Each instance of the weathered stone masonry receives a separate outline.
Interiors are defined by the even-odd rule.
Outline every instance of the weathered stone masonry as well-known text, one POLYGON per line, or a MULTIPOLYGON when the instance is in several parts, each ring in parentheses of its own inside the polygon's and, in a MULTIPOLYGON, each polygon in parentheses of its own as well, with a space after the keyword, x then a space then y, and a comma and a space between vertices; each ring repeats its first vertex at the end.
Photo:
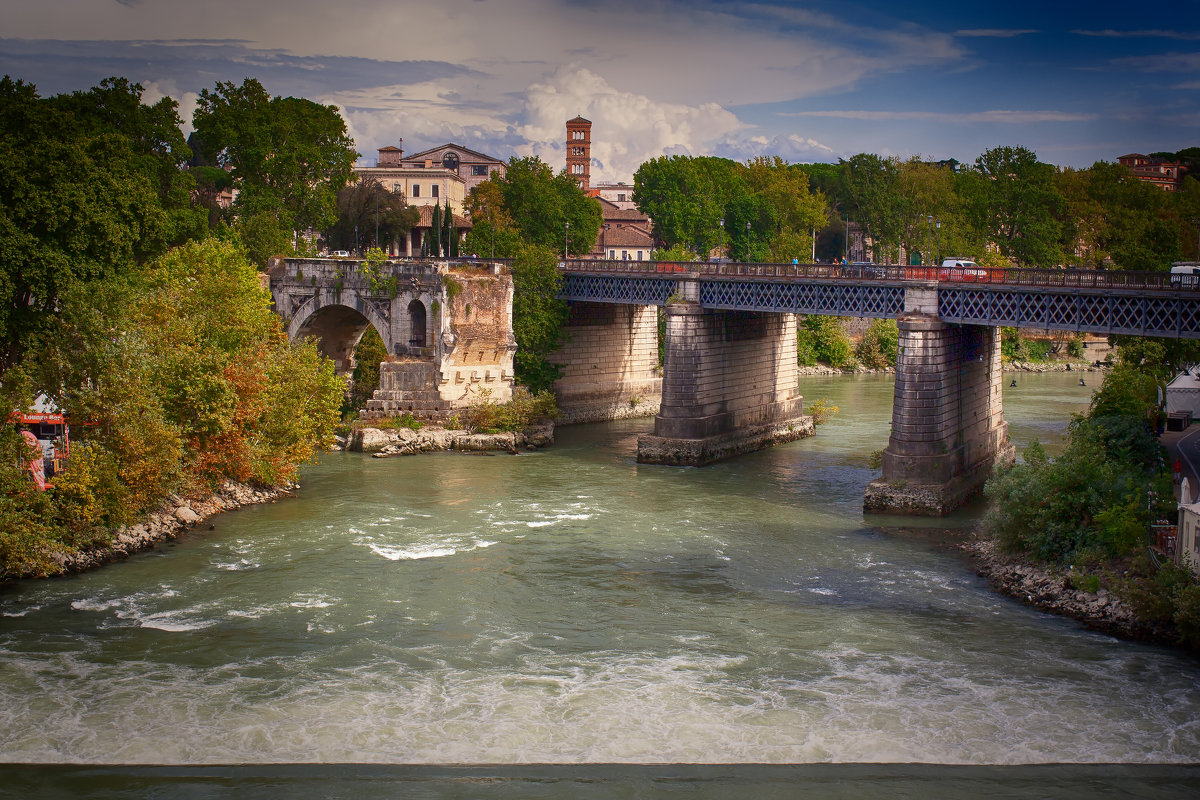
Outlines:
POLYGON ((563 344, 550 360, 562 366, 562 376, 554 386, 561 412, 560 424, 608 420, 637 416, 650 416, 658 411, 662 389, 658 355, 658 320, 657 307, 577 302, 571 304, 569 320, 563 332, 563 344))
POLYGON ((699 465, 768 445, 812 435, 812 418, 804 417, 802 399, 797 390, 796 315, 705 310, 696 301, 668 304, 666 346, 661 409, 655 419, 654 433, 638 437, 638 461, 682 465, 699 465))
POLYGON ((286 318, 289 339, 316 338, 323 353, 333 359, 340 374, 347 374, 354 368, 353 351, 368 326, 376 327, 390 355, 380 367, 380 388, 367 404, 366 419, 408 412, 429 419, 446 418, 487 394, 493 401, 510 401, 513 387, 512 279, 505 269, 484 263, 421 262, 389 261, 379 267, 383 282, 394 279, 389 288, 378 282, 374 288, 362 273, 359 261, 320 259, 272 259, 269 278, 276 311, 286 318))
POLYGON ((869 484, 864 500, 864 510, 871 511, 943 515, 957 507, 983 486, 996 462, 1012 461, 1014 449, 1007 439, 1007 425, 1003 418, 1000 337, 998 328, 949 324, 920 311, 908 312, 898 320, 900 350, 896 374, 891 437, 883 455, 883 477, 869 484))

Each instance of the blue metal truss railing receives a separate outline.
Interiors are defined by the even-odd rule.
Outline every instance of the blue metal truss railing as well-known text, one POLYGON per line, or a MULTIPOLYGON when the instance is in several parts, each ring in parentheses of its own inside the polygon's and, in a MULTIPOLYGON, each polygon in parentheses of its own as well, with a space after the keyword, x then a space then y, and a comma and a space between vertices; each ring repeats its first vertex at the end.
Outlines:
POLYGON ((1200 337, 1200 298, 1189 292, 1165 293, 1098 291, 1077 290, 1071 291, 1025 288, 952 288, 939 286, 939 316, 943 321, 970 324, 1005 326, 1196 339, 1200 337))

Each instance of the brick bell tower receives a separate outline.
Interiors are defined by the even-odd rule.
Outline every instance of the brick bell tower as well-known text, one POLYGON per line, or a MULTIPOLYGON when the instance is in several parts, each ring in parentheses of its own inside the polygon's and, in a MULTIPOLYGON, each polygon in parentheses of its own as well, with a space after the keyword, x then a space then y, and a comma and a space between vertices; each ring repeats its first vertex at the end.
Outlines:
POLYGON ((578 116, 566 122, 567 137, 566 146, 566 170, 584 192, 588 192, 590 185, 590 134, 592 122, 578 116))

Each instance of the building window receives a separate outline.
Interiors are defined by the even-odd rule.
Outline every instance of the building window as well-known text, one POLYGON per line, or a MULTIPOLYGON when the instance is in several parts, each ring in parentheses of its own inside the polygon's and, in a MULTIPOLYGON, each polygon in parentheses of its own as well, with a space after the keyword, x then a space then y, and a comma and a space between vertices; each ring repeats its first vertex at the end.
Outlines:
POLYGON ((618 202, 625 202, 626 200, 626 195, 622 193, 619 193, 617 197, 618 202))
POLYGON ((643 251, 639 250, 638 250, 636 254, 636 260, 638 261, 642 261, 643 259, 643 251))
POLYGON ((616 256, 616 252, 613 248, 608 251, 608 258, 611 260, 615 260, 616 256))
POLYGON ((431 192, 430 196, 436 199, 439 195, 439 188, 436 184, 431 187, 431 192))
POLYGON ((572 173, 577 174, 583 174, 584 170, 584 165, 580 164, 573 164, 571 169, 572 173))
POLYGON ((420 184, 412 184, 412 192, 411 196, 414 198, 418 198, 421 196, 420 191, 420 184))
POLYGON ((488 170, 487 165, 472 165, 471 172, 472 176, 488 176, 488 170))

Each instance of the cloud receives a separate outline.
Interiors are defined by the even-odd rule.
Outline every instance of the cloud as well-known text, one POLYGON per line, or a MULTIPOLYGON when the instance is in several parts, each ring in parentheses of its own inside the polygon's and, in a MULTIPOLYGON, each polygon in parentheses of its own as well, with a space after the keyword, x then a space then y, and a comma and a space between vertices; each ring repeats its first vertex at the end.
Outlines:
POLYGON ((956 113, 942 112, 912 111, 837 110, 816 110, 785 113, 781 116, 819 117, 877 121, 911 120, 944 123, 977 123, 1024 124, 1042 122, 1085 122, 1094 121, 1101 118, 1100 114, 1069 112, 1050 110, 996 110, 956 113))
POLYGON ((1011 38, 1029 34, 1039 33, 1040 31, 1036 29, 964 29, 955 32, 955 36, 966 37, 1011 38))
POLYGON ((1113 66, 1149 72, 1195 72, 1200 71, 1200 53, 1166 53, 1161 54, 1142 56, 1136 56, 1114 59, 1110 62, 1113 66))
POLYGON ((1087 30, 1077 29, 1070 32, 1074 34, 1089 37, 1116 38, 1163 38, 1187 41, 1200 40, 1200 32, 1163 29, 1155 29, 1120 31, 1111 29, 1097 30, 1087 30))
POLYGON ((593 121, 592 136, 593 180, 602 181, 628 180, 642 162, 668 152, 698 154, 711 152, 715 142, 747 127, 734 114, 714 102, 695 105, 657 102, 644 94, 619 91, 594 71, 577 65, 568 65, 530 86, 525 92, 522 123, 515 132, 529 144, 518 148, 519 154, 536 155, 558 168, 565 162, 565 121, 578 115, 593 121))

